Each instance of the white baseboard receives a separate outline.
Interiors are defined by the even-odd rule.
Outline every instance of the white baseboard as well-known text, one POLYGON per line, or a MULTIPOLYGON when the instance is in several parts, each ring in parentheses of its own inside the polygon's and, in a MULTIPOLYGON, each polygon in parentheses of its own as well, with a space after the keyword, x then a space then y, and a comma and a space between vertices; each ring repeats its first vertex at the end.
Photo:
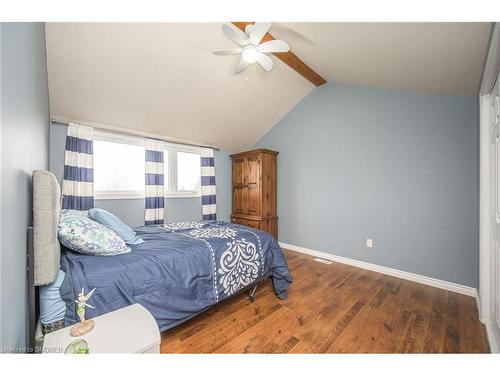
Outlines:
POLYGON ((500 353, 500 333, 496 332, 494 327, 490 321, 485 321, 487 322, 484 322, 486 328, 487 336, 487 340, 488 338, 491 353, 500 353))
POLYGON ((286 249, 329 260, 380 273, 407 280, 435 287, 469 296, 477 298, 477 292, 476 288, 471 287, 433 278, 400 270, 395 269, 374 264, 323 252, 302 247, 281 242, 279 242, 280 246, 286 249))
POLYGON ((481 305, 479 291, 476 289, 475 297, 477 310, 478 312, 478 316, 481 323, 485 324, 485 322, 481 318, 483 315, 481 309, 481 305))

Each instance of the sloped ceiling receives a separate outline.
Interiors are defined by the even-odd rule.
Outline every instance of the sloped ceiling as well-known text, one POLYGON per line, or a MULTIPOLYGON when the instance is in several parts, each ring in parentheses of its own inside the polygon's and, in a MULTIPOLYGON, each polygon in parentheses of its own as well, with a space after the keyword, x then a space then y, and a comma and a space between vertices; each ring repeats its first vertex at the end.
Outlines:
MULTIPOLYGON (((212 50, 235 47, 221 35, 220 23, 169 23, 47 23, 46 27, 50 104, 52 117, 84 122, 99 123, 208 144, 231 151, 240 151, 252 146, 308 93, 314 86, 274 57, 275 68, 268 74, 259 67, 248 70, 248 76, 231 72, 238 61, 238 56, 214 56, 212 50)), ((490 31, 490 23, 274 23, 271 32, 273 36, 286 40, 294 53, 328 81, 395 89, 409 90, 442 94, 471 96, 477 94, 490 31)))
POLYGON ((277 59, 273 70, 268 74, 260 68, 249 69, 247 80, 244 73, 236 74, 232 70, 239 60, 238 56, 218 56, 211 54, 214 50, 235 47, 221 34, 221 23, 178 24, 132 23, 47 23, 46 31, 51 118, 64 118, 76 121, 100 123, 209 144, 229 151, 240 151, 252 146, 315 86, 308 82, 277 59))
POLYGON ((459 96, 477 96, 492 23, 443 23, 278 23, 274 25, 272 32, 275 37, 290 41, 294 52, 328 81, 359 85, 459 96))

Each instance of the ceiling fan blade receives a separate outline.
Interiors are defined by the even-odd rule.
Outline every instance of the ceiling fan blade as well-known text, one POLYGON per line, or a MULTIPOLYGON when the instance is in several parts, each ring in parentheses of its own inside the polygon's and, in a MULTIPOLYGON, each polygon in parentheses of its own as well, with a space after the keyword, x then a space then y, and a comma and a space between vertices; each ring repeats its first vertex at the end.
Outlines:
POLYGON ((251 35, 250 34, 254 26, 254 24, 249 24, 245 26, 245 32, 247 35, 251 35))
POLYGON ((273 67, 273 60, 268 56, 264 54, 259 52, 257 57, 257 61, 268 73, 273 67))
POLYGON ((249 44, 250 42, 248 35, 247 35, 242 31, 236 27, 231 26, 233 25, 227 24, 223 24, 222 27, 222 33, 230 40, 236 44, 240 46, 245 46, 249 44))
POLYGON ((260 52, 270 53, 279 52, 277 53, 284 52, 288 52, 290 49, 288 43, 282 40, 270 40, 272 41, 265 42, 259 45, 257 48, 260 52))
POLYGON ((235 68, 234 71, 237 73, 244 71, 247 67, 247 63, 246 62, 242 57, 239 62, 235 68))
POLYGON ((249 29, 250 31, 250 42, 257 47, 264 36, 269 30, 271 26, 271 22, 257 22, 249 29))
POLYGON ((243 52, 243 50, 242 48, 239 48, 235 49, 230 49, 213 51, 213 54, 220 55, 230 55, 239 54, 243 52))

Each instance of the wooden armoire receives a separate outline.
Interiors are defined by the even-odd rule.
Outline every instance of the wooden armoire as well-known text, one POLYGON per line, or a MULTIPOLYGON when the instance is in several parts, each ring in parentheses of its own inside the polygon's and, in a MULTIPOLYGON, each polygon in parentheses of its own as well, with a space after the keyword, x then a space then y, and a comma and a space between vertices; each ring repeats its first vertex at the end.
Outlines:
POLYGON ((231 155, 232 161, 232 214, 231 219, 233 223, 245 225, 268 232, 277 238, 278 230, 277 203, 277 158, 278 152, 265 149, 254 150, 231 155))

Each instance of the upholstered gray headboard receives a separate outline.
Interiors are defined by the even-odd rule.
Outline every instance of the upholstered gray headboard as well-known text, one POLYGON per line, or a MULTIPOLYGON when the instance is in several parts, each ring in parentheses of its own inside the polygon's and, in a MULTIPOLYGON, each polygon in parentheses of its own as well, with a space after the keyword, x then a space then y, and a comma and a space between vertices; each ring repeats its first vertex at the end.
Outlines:
POLYGON ((40 170, 33 171, 33 237, 34 259, 34 285, 37 286, 49 284, 55 280, 58 271, 60 267, 60 244, 58 238, 58 228, 61 205, 61 190, 58 182, 55 176, 50 171, 40 170))

